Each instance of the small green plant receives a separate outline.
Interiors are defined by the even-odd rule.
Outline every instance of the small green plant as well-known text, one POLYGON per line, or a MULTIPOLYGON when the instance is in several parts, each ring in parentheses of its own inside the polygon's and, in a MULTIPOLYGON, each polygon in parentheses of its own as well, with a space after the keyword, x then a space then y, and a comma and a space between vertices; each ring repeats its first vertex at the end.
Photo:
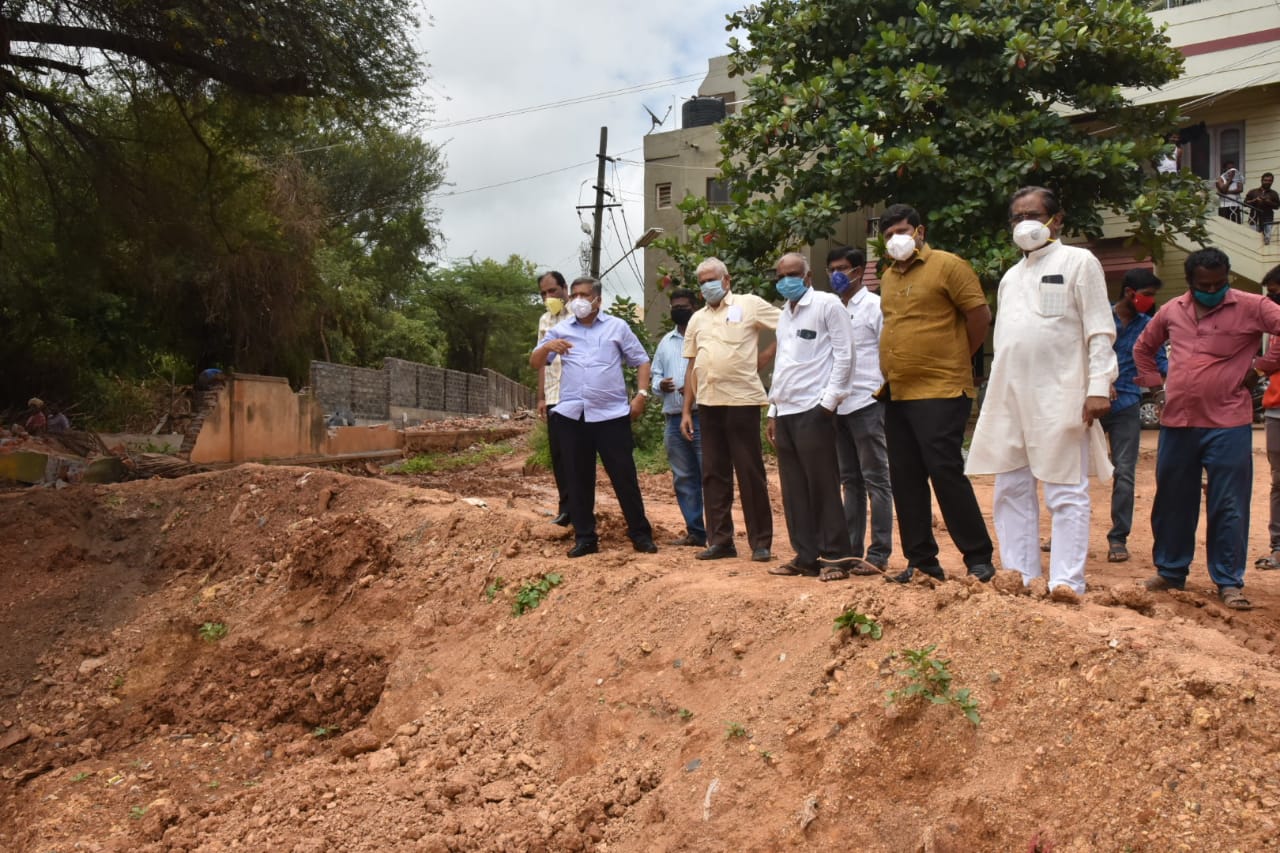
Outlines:
POLYGON ((686 721, 686 722, 694 717, 694 713, 690 710, 686 708, 682 708, 678 711, 678 715, 682 721, 686 721))
POLYGON ((870 637, 876 641, 882 638, 882 629, 880 624, 851 606, 843 611, 834 621, 834 630, 848 628, 852 634, 870 637))
POLYGON ((339 727, 335 725, 321 725, 312 730, 312 735, 318 739, 325 739, 331 737, 340 731, 339 727))
POLYGON ((70 781, 74 783, 82 782, 91 777, 93 774, 85 771, 81 771, 72 776, 70 781))
POLYGON ((437 469, 433 455, 428 454, 422 454, 410 458, 399 464, 394 467, 393 473, 408 474, 421 474, 434 473, 437 469))
POLYGON ((142 806, 134 806, 129 809, 129 818, 133 820, 141 820, 145 815, 147 811, 147 808, 142 806))
POLYGON ((548 595, 550 590, 562 583, 562 576, 557 573, 548 573, 539 580, 527 583, 516 592, 512 607, 513 616, 520 616, 527 612, 537 608, 548 595))
POLYGON ((514 446, 509 442, 500 442, 492 445, 483 445, 462 452, 449 454, 421 454, 387 467, 388 473, 399 474, 428 474, 474 467, 496 457, 514 453, 514 446))
POLYGON ((201 639, 208 643, 215 643, 227 636, 228 630, 225 624, 220 622, 205 622, 199 627, 198 632, 201 639))
POLYGON ((909 683, 904 688, 887 691, 886 696, 888 706, 922 697, 934 704, 951 704, 959 708, 967 719, 976 726, 980 724, 977 700, 972 697, 970 689, 952 690, 952 684, 954 677, 949 668, 949 659, 935 657, 936 643, 919 649, 904 649, 895 654, 906 658, 908 666, 896 674, 908 679, 909 683))
POLYGON ((220 786, 220 782, 217 780, 212 780, 207 783, 207 787, 211 789, 218 789, 220 786))
POLYGON ((110 680, 109 684, 110 690, 115 691, 121 689, 125 683, 125 678, 123 675, 117 674, 110 680))
POLYGON ((763 762, 768 765, 772 765, 774 757, 772 751, 761 751, 760 756, 763 762))
POLYGON ((743 738, 749 736, 746 728, 739 723, 735 722, 730 722, 726 724, 726 739, 743 738))
POLYGON ((499 592, 506 587, 506 582, 504 578, 499 577, 484 587, 484 593, 488 601, 492 602, 499 592))

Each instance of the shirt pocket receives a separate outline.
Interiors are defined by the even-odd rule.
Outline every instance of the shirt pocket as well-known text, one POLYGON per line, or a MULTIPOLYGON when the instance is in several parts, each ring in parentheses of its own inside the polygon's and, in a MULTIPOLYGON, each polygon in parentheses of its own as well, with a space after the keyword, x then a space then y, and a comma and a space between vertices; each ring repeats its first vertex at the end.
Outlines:
POLYGON ((1043 279, 1038 282, 1037 300, 1039 312, 1042 316, 1053 317, 1059 317, 1066 315, 1068 300, 1068 285, 1061 281, 1048 281, 1043 279))

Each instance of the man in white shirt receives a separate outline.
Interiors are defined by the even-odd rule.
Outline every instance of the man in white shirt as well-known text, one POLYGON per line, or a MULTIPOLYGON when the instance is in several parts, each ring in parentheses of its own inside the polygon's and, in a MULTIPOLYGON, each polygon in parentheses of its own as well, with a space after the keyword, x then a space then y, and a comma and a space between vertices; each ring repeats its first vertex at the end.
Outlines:
POLYGON ((1236 222, 1244 222, 1244 215, 1245 207, 1242 201, 1242 195, 1245 183, 1245 176, 1232 161, 1225 161, 1223 165, 1223 172, 1217 179, 1215 184, 1219 197, 1218 215, 1236 222))
POLYGON ((822 580, 847 579, 852 557, 848 533, 840 502, 838 464, 835 447, 835 412, 848 393, 852 364, 852 332, 846 311, 835 295, 813 291, 808 259, 798 253, 787 253, 776 263, 777 289, 785 301, 777 325, 777 348, 766 433, 777 452, 785 518, 795 557, 787 563, 770 570, 770 574, 818 576, 822 580))
POLYGON ((879 364, 879 347, 883 318, 879 296, 863 286, 865 259, 861 250, 839 246, 828 253, 827 268, 833 289, 847 310, 852 326, 853 363, 850 393, 838 407, 836 421, 836 445, 843 496, 843 508, 855 562, 850 570, 854 574, 882 574, 892 552, 893 501, 884 424, 884 406, 873 396, 884 383, 879 364), (869 499, 870 503, 870 545, 865 547, 869 499))
MULTIPOLYGON (((561 360, 556 359, 538 369, 537 392, 537 413, 547 424, 548 441, 554 477, 558 494, 557 515, 551 520, 557 525, 566 526, 570 525, 568 482, 556 420, 550 417, 560 399, 561 360)), ((539 319, 535 349, 543 343, 550 329, 570 317, 566 304, 567 284, 561 272, 552 270, 545 273, 538 279, 538 286, 546 311, 539 319)))
POLYGON ((1110 388, 1119 375, 1114 345, 1116 331, 1101 264, 1088 250, 1058 242, 1063 216, 1056 196, 1048 189, 1027 186, 1014 194, 1009 208, 1013 239, 1025 256, 1003 276, 999 288, 991 374, 969 452, 966 474, 996 474, 993 515, 1003 567, 1020 571, 1026 584, 1040 576, 1038 483, 1044 483, 1045 502, 1052 518, 1049 587, 1054 600, 1075 604, 1086 589, 1084 573, 1090 534, 1089 468, 1108 480, 1112 471, 1099 419, 1110 412, 1110 388))

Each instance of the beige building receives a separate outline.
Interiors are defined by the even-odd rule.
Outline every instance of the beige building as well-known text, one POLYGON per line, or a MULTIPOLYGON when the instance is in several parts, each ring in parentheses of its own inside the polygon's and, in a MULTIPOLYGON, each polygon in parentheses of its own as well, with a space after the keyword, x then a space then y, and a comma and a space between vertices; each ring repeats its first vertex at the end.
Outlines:
MULTIPOLYGON (((1272 0, 1168 0, 1150 15, 1159 24, 1167 24, 1170 41, 1186 55, 1184 75, 1160 90, 1137 90, 1129 94, 1138 103, 1177 102, 1192 138, 1181 146, 1178 164, 1205 179, 1211 211, 1216 214, 1218 203, 1214 183, 1224 159, 1234 160, 1247 178, 1246 189, 1257 187, 1264 172, 1280 172, 1280 4, 1272 0)), ((686 195, 715 198, 724 191, 716 179, 721 155, 714 110, 703 108, 705 98, 721 98, 728 116, 747 95, 744 80, 728 77, 728 57, 710 58, 707 76, 697 90, 699 110, 686 109, 680 129, 645 136, 645 224, 682 237, 686 234, 678 204, 686 195)), ((1212 215, 1208 223, 1209 243, 1228 253, 1240 285, 1254 290, 1265 271, 1280 263, 1280 225, 1270 246, 1263 246, 1260 235, 1249 226, 1212 215)), ((1125 245, 1125 221, 1115 216, 1093 248, 1102 262, 1114 289, 1126 269, 1154 264, 1133 259, 1134 248, 1125 245)), ((846 215, 839 221, 832 243, 822 242, 810 248, 816 282, 823 283, 826 251, 834 244, 865 247, 878 211, 871 210, 846 215)), ((645 323, 657 329, 668 306, 660 288, 658 268, 671 263, 667 255, 651 248, 645 252, 645 323)), ((1183 280, 1182 264, 1188 250, 1197 248, 1189 242, 1168 250, 1155 270, 1169 284, 1161 299, 1176 295, 1183 280)))

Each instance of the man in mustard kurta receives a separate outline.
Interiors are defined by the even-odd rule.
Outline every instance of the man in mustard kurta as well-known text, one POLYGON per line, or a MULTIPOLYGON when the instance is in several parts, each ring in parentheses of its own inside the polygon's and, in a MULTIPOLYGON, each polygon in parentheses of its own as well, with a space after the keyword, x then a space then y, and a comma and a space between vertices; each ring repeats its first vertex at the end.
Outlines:
POLYGON ((954 544, 961 553, 969 574, 985 582, 994 575, 991 540, 971 485, 964 472, 962 441, 975 394, 971 358, 984 343, 991 316, 981 284, 969 264, 954 254, 931 248, 925 241, 925 226, 918 212, 906 204, 894 204, 880 217, 880 230, 893 263, 882 272, 881 299, 884 321, 880 342, 880 365, 887 381, 880 395, 885 404, 885 426, 893 497, 907 570, 888 579, 905 583, 918 570, 938 580, 945 579, 932 526, 930 485, 954 544))
POLYGON ((1004 275, 999 286, 992 370, 967 461, 967 474, 996 474, 993 514, 1003 567, 1020 571, 1026 583, 1041 575, 1037 483, 1042 483, 1052 523, 1049 586, 1054 599, 1072 602, 1085 592, 1084 569, 1090 536, 1089 468, 1108 478, 1112 472, 1099 419, 1110 411, 1110 387, 1119 374, 1114 346, 1115 329, 1101 264, 1088 250, 1057 242, 1064 218, 1056 197, 1048 188, 1026 187, 1014 194, 1009 208, 1013 239, 1025 256, 1004 275))

